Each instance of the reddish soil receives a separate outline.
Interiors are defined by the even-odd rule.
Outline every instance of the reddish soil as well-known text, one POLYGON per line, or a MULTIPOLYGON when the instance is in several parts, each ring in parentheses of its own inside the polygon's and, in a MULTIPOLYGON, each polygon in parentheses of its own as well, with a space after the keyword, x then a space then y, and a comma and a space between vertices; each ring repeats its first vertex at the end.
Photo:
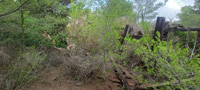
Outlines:
MULTIPOLYGON (((80 82, 75 81, 69 78, 71 77, 67 76, 61 76, 62 67, 56 67, 58 68, 52 67, 47 69, 41 74, 40 79, 30 84, 23 89, 28 90, 122 90, 122 85, 120 81, 117 77, 114 72, 109 75, 109 79, 104 80, 102 79, 98 79, 93 81, 86 84, 84 84, 80 82)), ((134 85, 134 83, 130 83, 132 84, 133 87, 134 85)))

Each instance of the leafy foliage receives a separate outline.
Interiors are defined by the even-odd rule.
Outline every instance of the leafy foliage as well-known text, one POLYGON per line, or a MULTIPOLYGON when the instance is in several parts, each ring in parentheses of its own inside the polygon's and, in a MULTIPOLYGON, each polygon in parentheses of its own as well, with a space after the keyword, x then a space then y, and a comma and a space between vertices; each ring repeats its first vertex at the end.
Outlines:
POLYGON ((179 15, 181 22, 184 26, 194 28, 194 27, 198 27, 199 25, 199 21, 198 20, 200 17, 198 13, 195 13, 192 6, 185 6, 187 7, 183 7, 182 10, 182 11, 179 15))
POLYGON ((200 18, 199 13, 200 15, 199 10, 200 12, 199 8, 200 6, 200 2, 197 0, 195 1, 195 5, 193 6, 186 6, 181 9, 181 13, 178 14, 181 22, 184 26, 194 28, 194 27, 198 27, 199 26, 199 22, 198 19, 200 18))
MULTIPOLYGON (((127 37, 126 42, 131 45, 130 46, 125 48, 126 51, 130 49, 133 50, 135 55, 139 55, 140 58, 141 56, 141 60, 144 64, 144 68, 140 68, 140 66, 135 67, 134 66, 133 71, 139 72, 142 76, 144 78, 149 82, 154 83, 158 83, 166 81, 172 82, 170 81, 177 81, 180 83, 178 84, 173 84, 169 87, 166 88, 177 89, 175 88, 183 89, 187 89, 188 87, 192 87, 197 89, 199 85, 197 81, 193 81, 193 80, 185 82, 184 79, 187 79, 193 77, 197 80, 199 79, 199 67, 191 67, 191 65, 197 65, 194 63, 198 63, 199 59, 198 56, 194 56, 191 60, 189 49, 181 47, 180 43, 175 44, 170 41, 169 42, 163 41, 157 40, 159 41, 155 41, 150 37, 146 35, 139 40, 138 40, 127 37)), ((148 83, 144 81, 146 80, 142 80, 141 83, 148 83)))
MULTIPOLYGON (((52 37, 58 37, 58 34, 61 33, 61 32, 66 34, 65 31, 65 26, 67 22, 67 10, 65 6, 59 4, 62 3, 62 0, 61 1, 49 0, 39 0, 35 1, 32 1, 23 7, 23 12, 24 20, 25 24, 23 25, 25 29, 25 34, 23 38, 22 29, 22 22, 20 22, 22 18, 20 18, 20 13, 18 12, 12 14, 4 17, 1 20, 2 23, 0 24, 2 27, 0 31, 1 32, 1 36, 0 36, 2 40, 1 44, 6 44, 6 43, 14 41, 15 43, 18 42, 18 43, 22 41, 24 38, 24 43, 26 46, 30 46, 34 45, 39 46, 53 46, 52 42, 49 40, 45 39, 42 35, 44 31, 48 31, 46 32, 52 37), (17 38, 15 37, 12 36, 17 36, 17 38), (11 27, 8 25, 12 25, 11 27), (9 27, 11 28, 6 28, 9 27)), ((15 7, 11 5, 13 4, 18 4, 21 2, 17 1, 2 1, 4 2, 0 3, 0 6, 7 7, 15 7), (6 3, 11 3, 7 6, 5 6, 6 3)), ((56 42, 56 46, 61 47, 65 47, 63 41, 66 37, 60 37, 59 39, 57 38, 54 38, 56 42), (58 40, 61 38, 63 38, 60 40, 58 40)), ((2 12, 6 12, 9 10, 6 10, 2 9, 2 12)))
MULTIPOLYGON (((89 79, 95 77, 102 77, 104 78, 109 71, 110 63, 116 67, 119 65, 124 66, 131 64, 131 62, 139 61, 139 65, 135 64, 130 67, 141 75, 137 76, 141 79, 143 78, 146 80, 141 80, 140 83, 148 82, 155 83, 160 83, 163 81, 178 81, 178 84, 171 85, 166 87, 168 89, 188 89, 189 86, 198 89, 200 84, 199 81, 199 67, 200 61, 197 55, 191 54, 189 49, 183 47, 185 37, 179 42, 175 43, 171 40, 167 41, 153 40, 150 34, 152 28, 148 20, 154 19, 157 14, 156 10, 164 5, 167 1, 167 0, 163 3, 156 3, 157 0, 83 0, 79 1, 69 0, 28 0, 30 1, 18 10, 2 17, 0 17, 0 46, 14 46, 16 45, 23 49, 23 51, 15 49, 18 54, 12 58, 10 67, 8 71, 7 78, 3 81, 7 82, 4 86, 8 89, 20 89, 28 83, 37 78, 37 70, 42 61, 45 59, 46 55, 33 49, 33 47, 53 47, 53 46, 65 48, 67 43, 74 48, 73 49, 67 48, 70 58, 64 62, 66 62, 67 71, 76 79, 81 80, 89 79), (145 31, 145 36, 138 40, 131 38, 128 34, 125 40, 125 44, 121 46, 119 39, 123 38, 119 34, 120 29, 123 28, 127 24, 134 26, 137 22, 141 22, 139 24, 145 31), (192 78, 196 79, 185 82, 181 80, 192 78), (127 55, 132 55, 132 59, 128 60, 127 55), (31 47, 30 51, 26 52, 26 47, 31 47)), ((197 27, 199 23, 199 4, 197 0, 195 6, 188 6, 183 8, 181 13, 179 14, 181 22, 186 26, 197 27), (193 19, 190 17, 196 17, 193 19)), ((17 8, 26 0, 13 0, 7 1, 3 0, 0 4, 0 15, 2 15, 17 8)), ((174 34, 182 38, 185 33, 175 32, 174 34)), ((192 47, 194 43, 194 34, 191 39, 190 46, 192 47)))

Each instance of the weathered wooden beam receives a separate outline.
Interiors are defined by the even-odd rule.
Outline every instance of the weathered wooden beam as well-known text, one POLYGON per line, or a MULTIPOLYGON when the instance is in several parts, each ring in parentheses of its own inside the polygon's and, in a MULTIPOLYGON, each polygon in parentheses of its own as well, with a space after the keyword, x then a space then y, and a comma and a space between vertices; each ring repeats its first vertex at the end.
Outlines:
MULTIPOLYGON (((168 32, 173 31, 187 31, 189 29, 184 29, 172 28, 168 27, 170 28, 165 28, 165 31, 170 31, 168 32)), ((190 28, 190 31, 200 31, 200 28, 190 28)))
POLYGON ((160 39, 162 40, 163 33, 163 29, 165 21, 165 17, 157 17, 156 26, 155 27, 154 36, 153 37, 155 41, 157 40, 156 37, 158 37, 157 32, 161 33, 160 34, 160 39))

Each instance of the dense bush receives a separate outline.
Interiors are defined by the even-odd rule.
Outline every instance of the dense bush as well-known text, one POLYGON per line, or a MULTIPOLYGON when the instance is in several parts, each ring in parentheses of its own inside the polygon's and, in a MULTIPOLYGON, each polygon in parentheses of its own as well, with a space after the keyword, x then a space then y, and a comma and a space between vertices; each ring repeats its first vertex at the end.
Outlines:
POLYGON ((171 82, 173 81, 177 81, 180 83, 178 84, 172 83, 172 85, 166 88, 177 89, 175 88, 183 89, 187 89, 191 87, 192 87, 197 89, 199 85, 198 83, 199 77, 199 67, 194 67, 190 65, 196 65, 196 63, 198 63, 200 59, 190 53, 189 49, 183 47, 178 43, 174 44, 171 40, 169 42, 163 41, 154 41, 151 37, 147 36, 144 36, 139 40, 128 38, 126 38, 126 43, 131 45, 129 47, 125 47, 125 51, 126 50, 130 49, 134 51, 133 55, 139 55, 137 56, 141 57, 140 62, 143 62, 145 68, 140 68, 140 66, 136 67, 133 68, 133 71, 136 71, 140 73, 145 80, 140 82, 142 83, 146 82, 145 83, 149 82, 154 83, 164 83, 167 81, 171 82), (191 80, 186 82, 185 79, 191 79, 191 77, 196 78, 194 79, 198 81, 191 80))
MULTIPOLYGON (((116 58, 121 56, 117 54, 120 47, 120 44, 119 39, 122 37, 118 35, 120 30, 115 28, 124 28, 126 24, 127 23, 134 24, 136 23, 135 19, 135 15, 133 11, 132 10, 133 5, 129 2, 124 0, 123 1, 119 0, 111 0, 106 7, 102 7, 102 9, 97 9, 96 11, 92 11, 88 9, 82 9, 83 6, 84 8, 83 2, 78 5, 73 4, 73 5, 70 10, 70 22, 67 26, 68 40, 69 45, 71 45, 75 44, 76 48, 74 52, 80 52, 82 48, 83 49, 88 51, 85 56, 84 56, 80 58, 72 58, 72 61, 71 60, 67 66, 70 68, 66 71, 70 71, 70 74, 77 76, 79 79, 83 79, 83 77, 90 77, 90 75, 95 76, 99 76, 98 73, 101 76, 107 76, 105 75, 108 71, 107 63, 110 63, 109 59, 113 57, 116 58), (116 7, 112 5, 117 3, 120 7, 116 7), (91 58, 87 60, 83 60, 88 57, 90 57, 91 58), (86 55, 89 53, 89 56, 86 55), (77 62, 73 62, 74 60, 77 62), (88 68, 91 67, 93 68, 88 68), (82 69, 77 69, 80 68, 82 69)), ((82 54, 78 53, 76 54, 80 55, 82 54)))
MULTIPOLYGON (((86 4, 87 0, 76 2, 72 0, 70 5, 65 4, 65 0, 41 0, 34 1, 34 0, 23 7, 17 12, 11 14, 0 19, 0 47, 7 47, 12 54, 6 55, 11 57, 4 66, 8 65, 10 67, 6 70, 6 77, 2 79, 5 83, 1 83, 4 89, 21 89, 29 83, 37 78, 39 71, 38 72, 41 63, 46 57, 46 55, 34 49, 33 47, 42 48, 47 46, 49 50, 44 53, 48 53, 48 57, 46 61, 56 67, 60 65, 64 61, 65 72, 71 76, 76 80, 81 81, 87 81, 97 77, 103 78, 105 79, 111 68, 120 68, 117 66, 126 66, 134 72, 139 73, 139 83, 161 83, 170 82, 171 85, 161 88, 172 89, 187 89, 191 87, 198 90, 200 84, 199 81, 199 67, 200 61, 196 54, 191 54, 191 49, 187 48, 185 48, 186 33, 179 32, 169 33, 169 37, 167 41, 154 40, 151 34, 153 27, 151 27, 150 22, 142 21, 138 20, 138 15, 132 10, 135 10, 133 3, 129 0, 103 0, 102 5, 94 10, 91 10, 91 7, 96 6, 94 2, 86 4), (121 45, 119 40, 122 38, 119 34, 120 29, 125 27, 126 23, 132 26, 139 26, 143 29, 145 34, 141 39, 137 40, 132 38, 127 35, 125 39, 125 44, 121 45), (62 49, 68 44, 69 45, 66 49, 62 49), (172 83, 178 81, 178 83, 174 84, 172 83), (66 5, 71 8, 66 8, 66 5), (56 47, 53 49, 50 47, 56 47), (56 48, 61 47, 63 48, 56 48)), ((10 3, 9 6, 12 5, 17 6, 21 4, 20 0, 8 1, 3 0, 2 3, 0 0, 0 6, 4 7, 10 3)), ((195 33, 192 33, 189 44, 190 48, 194 47, 195 33)), ((0 8, 3 13, 10 10, 7 8, 4 10, 0 8)), ((152 0, 152 6, 156 1, 157 0, 152 0)), ((147 13, 149 13, 156 14, 151 10, 147 13)), ((96 0, 97 4, 101 2, 101 0, 96 0)), ((140 10, 136 13, 142 13, 140 10)), ((155 6, 155 9, 159 8, 155 6)))

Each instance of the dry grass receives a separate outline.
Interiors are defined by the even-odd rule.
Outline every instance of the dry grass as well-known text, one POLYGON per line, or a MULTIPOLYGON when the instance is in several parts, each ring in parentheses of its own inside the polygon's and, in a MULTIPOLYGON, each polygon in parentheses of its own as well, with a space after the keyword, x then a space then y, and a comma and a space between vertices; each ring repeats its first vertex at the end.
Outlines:
MULTIPOLYGON (((19 53, 19 51, 10 51, 10 54, 6 55, 1 53, 4 57, 2 58, 4 61, 2 66, 0 66, 0 89, 3 90, 17 90, 22 88, 28 84, 32 81, 37 78, 39 70, 40 65, 43 61, 45 59, 45 55, 44 55, 37 51, 33 49, 32 50, 28 50, 23 53, 19 53), (18 54, 14 54, 17 52, 18 52, 18 54), (7 59, 8 57, 9 55, 9 59, 7 59), (6 66, 6 67, 3 66, 7 65, 6 66)), ((2 51, 4 52, 6 51, 0 50, 2 53, 2 51)), ((10 48, 7 47, 8 51, 10 48)))
POLYGON ((7 74, 9 62, 11 58, 11 57, 9 54, 8 56, 7 49, 6 47, 0 47, 0 90, 1 90, 5 89, 5 82, 4 81, 5 77, 7 74))
POLYGON ((97 77, 104 78, 105 78, 107 74, 109 69, 108 66, 107 62, 103 60, 101 56, 100 55, 90 56, 92 55, 86 56, 80 54, 78 55, 72 55, 72 56, 68 58, 69 59, 65 61, 66 70, 66 74, 71 75, 74 80, 86 82, 90 81, 92 79, 99 78, 97 77))

